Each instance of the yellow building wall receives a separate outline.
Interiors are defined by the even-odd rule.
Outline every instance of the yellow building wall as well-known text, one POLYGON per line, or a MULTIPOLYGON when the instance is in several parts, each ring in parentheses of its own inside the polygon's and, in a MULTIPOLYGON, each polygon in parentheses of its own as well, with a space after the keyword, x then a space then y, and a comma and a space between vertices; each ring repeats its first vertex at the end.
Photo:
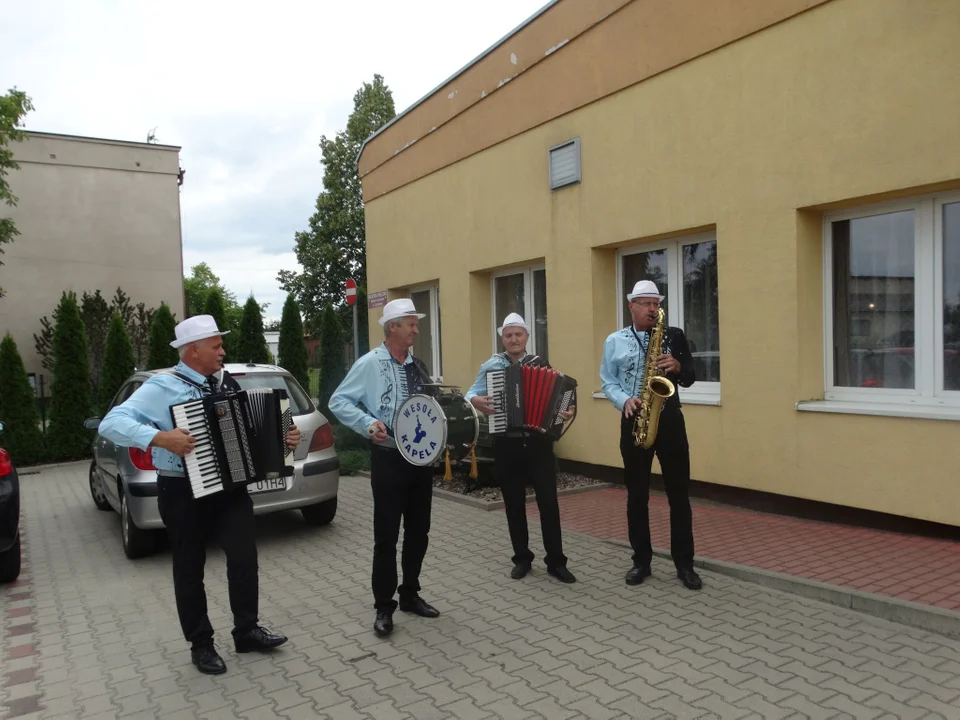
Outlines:
MULTIPOLYGON (((823 395, 821 206, 836 203, 857 204, 884 193, 916 194, 937 183, 960 188, 960 43, 960 3, 931 0, 835 0, 492 147, 366 204, 369 291, 402 289, 439 277, 444 381, 466 388, 491 352, 490 271, 516 263, 546 262, 550 364, 579 380, 580 404, 577 422, 556 449, 560 457, 619 467, 618 414, 607 400, 596 399, 602 340, 617 328, 615 248, 689 230, 716 228, 718 255, 722 406, 685 405, 694 479, 960 525, 960 483, 956 483, 957 422, 800 412, 795 403, 823 395), (547 148, 576 136, 582 139, 582 184, 551 193, 546 176, 547 148)), ((372 338, 381 337, 377 311, 370 312, 372 338)))

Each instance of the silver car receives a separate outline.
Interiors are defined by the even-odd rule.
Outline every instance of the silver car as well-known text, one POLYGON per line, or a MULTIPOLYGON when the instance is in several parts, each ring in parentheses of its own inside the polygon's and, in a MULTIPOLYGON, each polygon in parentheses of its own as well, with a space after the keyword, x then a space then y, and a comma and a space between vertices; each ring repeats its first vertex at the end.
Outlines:
MULTIPOLYGON (((336 515, 339 480, 339 460, 335 451, 332 425, 316 408, 305 391, 289 372, 277 366, 254 364, 228 364, 224 367, 243 389, 268 387, 286 389, 295 421, 303 436, 294 453, 294 472, 291 477, 252 484, 247 489, 252 495, 255 515, 282 510, 299 509, 306 523, 312 525, 329 524, 336 515)), ((114 510, 120 514, 123 546, 127 557, 134 558, 149 555, 157 549, 164 525, 158 511, 156 470, 152 464, 150 451, 119 447, 98 433, 93 442, 93 459, 89 472, 89 487, 94 502, 99 510, 114 510)), ((135 372, 119 390, 110 407, 120 404, 157 371, 135 372)), ((94 430, 99 426, 100 418, 91 418, 84 425, 94 430)))

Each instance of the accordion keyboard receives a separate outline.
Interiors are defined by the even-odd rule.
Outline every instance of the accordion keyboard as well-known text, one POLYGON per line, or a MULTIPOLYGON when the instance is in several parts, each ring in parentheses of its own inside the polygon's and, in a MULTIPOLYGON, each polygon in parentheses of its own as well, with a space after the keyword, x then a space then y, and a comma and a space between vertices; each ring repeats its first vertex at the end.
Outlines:
POLYGON ((192 491, 195 498, 214 493, 223 489, 223 478, 219 471, 211 431, 202 402, 181 404, 172 408, 176 427, 186 430, 195 440, 195 450, 184 457, 185 468, 192 487, 192 491))
POLYGON ((487 395, 492 397, 492 406, 495 412, 488 417, 488 426, 490 434, 504 433, 507 429, 506 375, 505 370, 487 371, 487 395))

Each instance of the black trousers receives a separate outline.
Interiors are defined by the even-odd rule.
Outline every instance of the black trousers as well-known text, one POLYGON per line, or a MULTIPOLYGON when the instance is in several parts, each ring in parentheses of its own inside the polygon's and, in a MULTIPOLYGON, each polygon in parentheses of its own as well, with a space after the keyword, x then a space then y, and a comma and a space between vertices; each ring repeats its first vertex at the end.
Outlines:
POLYGON ((376 609, 394 610, 397 606, 394 596, 397 592, 401 599, 415 597, 421 589, 419 581, 423 561, 428 545, 432 503, 432 468, 418 467, 409 463, 395 450, 373 447, 371 453, 371 483, 374 505, 374 550, 372 576, 372 587, 376 609), (396 552, 402 520, 404 531, 401 562, 403 577, 398 589, 396 552))
POLYGON ((529 548, 528 526, 526 512, 526 487, 529 483, 534 489, 539 512, 547 567, 565 567, 567 563, 562 547, 560 516, 557 495, 556 462, 552 442, 536 436, 520 437, 504 437, 494 438, 495 471, 503 496, 510 537, 514 553, 512 560, 516 564, 524 562, 532 563, 534 555, 529 548))
POLYGON ((660 463, 670 510, 671 554, 677 570, 693 568, 694 548, 691 507, 689 498, 690 470, 689 448, 683 415, 679 408, 667 408, 662 410, 655 445, 649 451, 635 445, 632 433, 634 420, 621 419, 620 450, 624 465, 624 478, 628 493, 627 512, 629 538, 633 551, 633 562, 635 567, 648 567, 652 559, 648 504, 652 459, 656 455, 660 463))
POLYGON ((178 614, 185 639, 194 647, 212 646, 214 633, 208 616, 204 580, 207 538, 213 533, 226 554, 229 598, 234 620, 234 636, 249 630, 258 625, 258 570, 253 503, 246 489, 223 492, 195 499, 185 478, 162 476, 158 477, 158 508, 169 535, 172 554, 174 587, 178 614))

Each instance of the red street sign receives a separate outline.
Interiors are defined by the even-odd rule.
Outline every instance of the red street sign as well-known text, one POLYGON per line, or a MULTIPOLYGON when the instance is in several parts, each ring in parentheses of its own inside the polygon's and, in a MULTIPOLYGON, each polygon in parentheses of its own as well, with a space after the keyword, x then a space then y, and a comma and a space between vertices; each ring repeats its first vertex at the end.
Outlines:
POLYGON ((356 301, 357 287, 356 282, 352 278, 348 278, 346 282, 346 301, 348 305, 354 305, 356 301))

